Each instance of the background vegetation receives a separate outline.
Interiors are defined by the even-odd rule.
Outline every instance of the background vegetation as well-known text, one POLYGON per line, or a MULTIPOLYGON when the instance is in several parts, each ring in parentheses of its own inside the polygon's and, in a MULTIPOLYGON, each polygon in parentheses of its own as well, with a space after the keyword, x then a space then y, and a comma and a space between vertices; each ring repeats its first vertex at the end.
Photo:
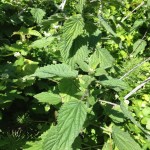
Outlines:
POLYGON ((64 0, 1 0, 0 3, 0 103, 0 150, 18 150, 22 149, 29 150, 85 150, 150 150, 150 82, 150 30, 149 26, 150 18, 150 0, 64 0))

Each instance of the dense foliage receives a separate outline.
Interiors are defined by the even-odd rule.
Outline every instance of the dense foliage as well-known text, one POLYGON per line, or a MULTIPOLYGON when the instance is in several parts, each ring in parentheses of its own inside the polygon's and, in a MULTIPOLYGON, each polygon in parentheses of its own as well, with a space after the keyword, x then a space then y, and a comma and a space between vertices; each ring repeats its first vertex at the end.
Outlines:
POLYGON ((95 150, 150 150, 150 62, 150 30, 149 26, 150 18, 150 0, 64 0, 0 0, 0 90, 0 150, 18 150, 22 149, 27 150, 95 150))

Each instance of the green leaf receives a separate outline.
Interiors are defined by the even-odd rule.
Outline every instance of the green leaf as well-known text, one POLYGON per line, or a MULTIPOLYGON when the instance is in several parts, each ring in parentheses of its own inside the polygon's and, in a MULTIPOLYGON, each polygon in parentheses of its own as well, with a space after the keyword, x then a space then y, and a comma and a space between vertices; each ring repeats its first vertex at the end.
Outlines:
POLYGON ((127 117, 129 119, 138 127, 144 132, 149 135, 150 135, 150 132, 144 129, 139 122, 136 121, 134 117, 133 117, 131 112, 129 111, 125 105, 125 104, 122 100, 120 106, 120 107, 123 112, 126 118, 127 117))
POLYGON ((43 142, 47 134, 47 131, 45 132, 39 137, 37 141, 33 142, 27 142, 23 148, 23 150, 42 150, 42 148, 43 142))
POLYGON ((76 7, 79 13, 82 13, 84 5, 85 5, 86 0, 78 0, 78 5, 77 3, 76 7))
POLYGON ((65 17, 63 13, 54 13, 56 14, 52 15, 47 19, 42 21, 42 24, 44 28, 46 28, 50 27, 50 25, 59 21, 61 21, 65 20, 65 17))
POLYGON ((135 56, 134 57, 139 53, 141 53, 142 54, 145 49, 145 48, 147 44, 145 40, 140 39, 136 41, 133 46, 133 51, 131 55, 135 56))
POLYGON ((78 67, 77 66, 77 63, 80 67, 80 61, 81 63, 87 61, 88 59, 89 52, 90 52, 88 48, 87 42, 87 38, 85 37, 79 36, 79 37, 75 39, 72 46, 70 50, 72 53, 70 53, 70 57, 67 59, 66 63, 67 63, 73 67, 74 68, 78 67))
POLYGON ((101 81, 100 82, 102 85, 114 88, 127 89, 130 87, 123 81, 119 79, 113 78, 110 79, 101 81))
POLYGON ((71 67, 65 64, 56 64, 54 65, 50 65, 43 67, 38 68, 32 76, 36 76, 40 78, 44 78, 59 77, 65 77, 63 78, 75 77, 73 78, 77 77, 78 73, 77 71, 71 69, 71 67))
POLYGON ((99 15, 100 22, 102 25, 107 31, 108 32, 115 36, 116 38, 117 35, 116 34, 108 23, 99 15))
MULTIPOLYGON (((83 102, 76 99, 72 99, 72 100, 64 104, 61 108, 59 112, 58 117, 57 133, 55 133, 55 134, 57 138, 51 138, 51 136, 47 136, 45 139, 44 144, 43 143, 44 150, 70 150, 73 143, 76 137, 77 137, 81 130, 83 126, 83 124, 86 118, 87 110, 87 109, 84 103, 83 102)), ((52 135, 51 131, 48 133, 52 135)))
POLYGON ((147 7, 150 7, 150 0, 147 0, 147 7))
POLYGON ((78 36, 82 34, 83 30, 84 24, 82 16, 78 14, 79 15, 74 16, 71 16, 64 24, 62 38, 60 44, 60 48, 61 54, 65 61, 69 56, 70 52, 70 49, 72 45, 74 39, 78 37, 78 36))
POLYGON ((39 102, 43 103, 47 103, 50 104, 55 105, 61 102, 61 97, 59 95, 48 92, 43 92, 38 94, 37 94, 33 97, 36 98, 39 102))
POLYGON ((39 8, 32 8, 31 11, 30 11, 34 19, 37 24, 40 23, 41 23, 42 20, 46 13, 44 13, 46 12, 39 8))
POLYGON ((105 69, 101 68, 97 68, 95 71, 95 76, 107 75, 107 73, 105 69))
POLYGON ((119 105, 113 106, 113 107, 109 105, 106 105, 104 108, 105 112, 115 123, 119 123, 124 122, 125 117, 119 105))
POLYGON ((99 65, 97 64, 100 64, 100 57, 99 59, 100 54, 98 50, 97 50, 90 56, 89 63, 90 68, 95 69, 97 69, 95 68, 99 65))
POLYGON ((139 19, 135 21, 132 28, 130 29, 130 33, 131 32, 136 29, 144 23, 144 20, 143 19, 139 19))
POLYGON ((48 130, 47 131, 47 136, 45 138, 43 143, 42 144, 42 149, 40 150, 57 150, 58 149, 57 146, 56 142, 57 140, 57 132, 58 134, 57 130, 57 126, 53 126, 48 130))
POLYGON ((66 79, 62 79, 59 84, 59 89, 61 93, 64 93, 70 95, 74 95, 78 90, 78 83, 75 79, 65 78, 66 79))
POLYGON ((97 55, 99 58, 100 67, 105 69, 113 66, 113 64, 115 60, 114 59, 109 52, 109 51, 103 48, 99 49, 98 49, 96 53, 97 53, 97 55))
POLYGON ((104 143, 102 150, 111 150, 113 145, 112 140, 110 139, 108 139, 106 143, 105 141, 105 145, 104 143))
POLYGON ((33 42, 30 46, 30 47, 35 48, 43 48, 48 46, 53 42, 54 38, 55 37, 49 36, 51 37, 44 37, 40 39, 33 42))
POLYGON ((34 28, 28 28, 27 31, 28 33, 26 34, 33 35, 38 37, 42 37, 42 36, 38 31, 34 30, 32 29, 34 28))
POLYGON ((122 131, 119 127, 115 126, 113 126, 112 133, 113 139, 116 145, 119 150, 142 150, 142 149, 136 141, 135 143, 135 140, 131 137, 129 133, 127 132, 122 131))

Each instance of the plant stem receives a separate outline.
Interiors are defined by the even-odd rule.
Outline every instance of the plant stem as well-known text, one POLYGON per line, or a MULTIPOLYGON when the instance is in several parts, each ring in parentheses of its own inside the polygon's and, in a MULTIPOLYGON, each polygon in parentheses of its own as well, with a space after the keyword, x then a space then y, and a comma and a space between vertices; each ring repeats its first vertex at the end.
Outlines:
POLYGON ((150 77, 148 78, 135 88, 127 94, 124 98, 124 100, 126 100, 132 95, 140 89, 147 83, 150 81, 150 77))

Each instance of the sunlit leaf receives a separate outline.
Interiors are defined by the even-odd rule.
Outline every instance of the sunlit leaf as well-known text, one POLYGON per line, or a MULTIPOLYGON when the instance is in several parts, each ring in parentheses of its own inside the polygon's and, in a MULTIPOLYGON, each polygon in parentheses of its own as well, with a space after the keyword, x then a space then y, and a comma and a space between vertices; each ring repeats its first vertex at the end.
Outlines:
POLYGON ((116 37, 117 35, 116 34, 111 27, 104 19, 105 18, 103 18, 99 15, 100 22, 102 25, 106 30, 106 31, 110 33, 116 37))
MULTIPOLYGON (((64 104, 61 108, 59 112, 58 119, 58 125, 56 126, 57 132, 55 133, 56 137, 55 138, 51 138, 51 136, 47 136, 45 139, 43 147, 44 147, 44 150, 57 150, 55 149, 64 150, 70 150, 73 143, 76 137, 77 137, 81 130, 83 126, 83 124, 86 118, 87 110, 87 109, 84 103, 78 100, 74 99, 72 99, 72 100, 64 104), (56 138, 57 136, 57 140, 56 138)), ((52 135, 51 130, 50 130, 48 135, 52 135)))
POLYGON ((72 45, 74 39, 78 36, 82 34, 83 30, 84 24, 82 16, 78 14, 78 15, 73 16, 68 19, 64 24, 62 38, 60 44, 60 50, 61 54, 65 61, 69 56, 70 52, 70 49, 72 45))
POLYGON ((44 37, 40 39, 33 42, 30 46, 30 47, 35 48, 43 48, 49 46, 51 43, 52 41, 53 43, 54 37, 50 36, 51 37, 44 37))
POLYGON ((36 23, 41 23, 42 20, 46 13, 44 13, 46 12, 39 8, 32 8, 31 11, 30 11, 36 23))
POLYGON ((39 102, 44 103, 55 105, 61 102, 61 98, 58 94, 54 94, 49 92, 43 92, 35 95, 34 96, 39 102))
POLYGON ((45 78, 56 77, 54 76, 58 77, 62 77, 66 78, 73 77, 77 77, 78 73, 77 71, 71 69, 71 67, 65 64, 56 64, 54 65, 50 65, 38 68, 32 76, 36 76, 40 78, 45 78))
POLYGON ((138 53, 142 54, 145 49, 145 48, 147 44, 145 40, 141 39, 140 39, 136 41, 133 46, 133 50, 132 55, 135 57, 138 53))
POLYGON ((128 132, 126 132, 122 131, 119 127, 115 126, 113 126, 112 134, 113 138, 114 141, 116 145, 119 150, 142 150, 138 143, 136 142, 135 141, 130 135, 128 132))

